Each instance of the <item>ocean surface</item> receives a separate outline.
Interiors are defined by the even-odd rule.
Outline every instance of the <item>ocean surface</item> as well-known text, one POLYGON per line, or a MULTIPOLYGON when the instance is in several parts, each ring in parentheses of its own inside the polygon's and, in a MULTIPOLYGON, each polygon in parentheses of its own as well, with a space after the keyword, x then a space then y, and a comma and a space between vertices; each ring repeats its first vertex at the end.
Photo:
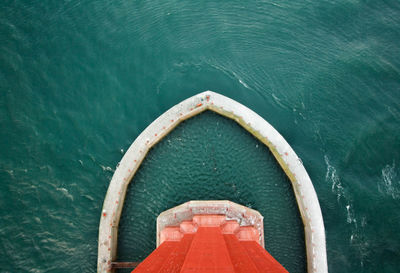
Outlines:
MULTIPOLYGON (((205 90, 212 90, 232 98, 252 109, 273 125, 286 139, 301 159, 312 180, 320 202, 326 230, 329 272, 400 272, 400 4, 398 0, 376 1, 339 0, 303 1, 138 1, 116 0, 49 1, 3 0, 0 4, 0 272, 96 272, 98 227, 104 197, 116 166, 134 139, 159 115, 182 100, 205 90)), ((205 113, 183 123, 151 150, 131 183, 120 225, 119 260, 138 261, 155 247, 155 217, 163 210, 191 199, 228 199, 259 210, 265 217, 265 247, 291 272, 305 272, 304 238, 301 221, 289 182, 266 148, 234 122, 211 113, 205 113)))

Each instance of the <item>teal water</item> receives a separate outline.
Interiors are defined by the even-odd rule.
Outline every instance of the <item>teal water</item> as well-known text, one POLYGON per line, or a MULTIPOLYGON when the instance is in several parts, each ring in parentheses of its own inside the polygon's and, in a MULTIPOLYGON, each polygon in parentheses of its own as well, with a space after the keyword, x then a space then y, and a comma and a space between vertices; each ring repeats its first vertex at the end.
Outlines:
MULTIPOLYGON (((0 6, 0 272, 96 272, 98 222, 105 193, 114 170, 124 152, 145 127, 166 110, 183 99, 205 90, 213 90, 243 103, 269 121, 287 140, 301 158, 312 180, 319 198, 326 227, 329 272, 398 272, 400 268, 400 45, 400 4, 397 0, 379 1, 173 1, 53 1, 3 0, 0 6)), ((233 158, 227 153, 219 161, 220 177, 233 199, 265 211, 260 200, 247 189, 239 192, 232 189, 231 173, 224 160, 233 158)), ((137 177, 139 187, 144 187, 146 177, 151 178, 151 172, 144 172, 163 152, 180 148, 162 143, 151 153, 137 177)), ((255 151, 254 160, 247 160, 251 169, 266 163, 274 173, 273 163, 255 151)), ((249 148, 254 140, 231 128, 232 138, 245 138, 249 148)), ((142 247, 146 252, 152 242, 144 241, 142 247)), ((273 253, 287 260, 275 246, 273 253)), ((197 196, 212 196, 209 189, 197 196)), ((174 204, 173 197, 168 197, 168 204, 174 204)), ((161 205, 152 204, 153 212, 161 205)), ((246 149, 240 156, 249 156, 246 149)), ((120 223, 129 223, 129 216, 120 223)), ((190 149, 200 148, 187 144, 190 149)), ((130 201, 135 193, 129 192, 130 201)), ((304 265, 298 265, 300 272, 304 265)))

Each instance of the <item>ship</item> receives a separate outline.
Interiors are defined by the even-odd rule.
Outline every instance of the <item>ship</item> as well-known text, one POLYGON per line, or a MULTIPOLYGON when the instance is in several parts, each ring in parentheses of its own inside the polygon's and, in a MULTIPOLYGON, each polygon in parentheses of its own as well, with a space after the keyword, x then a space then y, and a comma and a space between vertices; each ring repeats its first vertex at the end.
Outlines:
POLYGON ((170 209, 160 214, 157 219, 156 249, 141 262, 117 262, 118 227, 126 194, 129 184, 149 150, 175 128, 179 123, 205 111, 211 111, 233 120, 264 144, 271 152, 291 182, 304 227, 307 263, 307 272, 312 273, 328 273, 324 224, 318 198, 310 178, 301 160, 280 133, 262 117, 244 105, 232 99, 212 91, 206 91, 187 99, 169 109, 150 124, 133 142, 117 166, 109 185, 104 201, 99 226, 97 273, 114 272, 119 268, 132 268, 134 273, 147 272, 277 272, 288 272, 264 247, 263 217, 259 212, 228 200, 193 200, 170 209))

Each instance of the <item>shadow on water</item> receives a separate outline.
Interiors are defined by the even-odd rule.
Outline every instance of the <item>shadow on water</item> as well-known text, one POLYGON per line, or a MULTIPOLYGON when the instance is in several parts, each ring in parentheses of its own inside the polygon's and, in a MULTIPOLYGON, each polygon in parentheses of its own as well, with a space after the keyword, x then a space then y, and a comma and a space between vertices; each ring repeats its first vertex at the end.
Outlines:
POLYGON ((128 190, 119 228, 118 261, 141 261, 155 248, 156 218, 163 211, 190 200, 229 200, 258 210, 264 217, 265 245, 268 251, 291 272, 306 272, 306 259, 303 226, 290 182, 268 149, 249 133, 233 121, 208 111, 182 123, 150 151, 132 181, 128 190))

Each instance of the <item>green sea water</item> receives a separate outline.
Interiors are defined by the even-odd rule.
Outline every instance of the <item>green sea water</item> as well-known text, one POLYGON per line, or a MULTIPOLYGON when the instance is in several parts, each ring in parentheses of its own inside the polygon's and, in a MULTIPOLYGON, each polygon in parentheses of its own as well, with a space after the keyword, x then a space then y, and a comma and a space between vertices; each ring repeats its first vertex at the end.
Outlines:
MULTIPOLYGON (((329 272, 400 272, 400 2, 396 0, 378 1, 249 1, 102 1, 54 1, 2 0, 0 7, 0 272, 96 272, 98 226, 105 193, 116 166, 129 146, 145 127, 165 111, 182 100, 205 90, 212 90, 232 98, 252 109, 273 125, 287 140, 302 160, 312 180, 320 202, 326 229, 329 272)), ((259 209, 266 218, 266 248, 292 272, 305 272, 301 224, 289 184, 266 149, 233 122, 208 112, 182 124, 150 152, 131 184, 121 222, 120 259, 139 259, 153 248, 154 217, 161 210, 193 198, 225 198, 259 209), (139 215, 150 215, 139 223, 147 228, 139 231, 140 225, 133 220, 139 215), (134 210, 136 204, 144 210, 142 214, 134 210)))

